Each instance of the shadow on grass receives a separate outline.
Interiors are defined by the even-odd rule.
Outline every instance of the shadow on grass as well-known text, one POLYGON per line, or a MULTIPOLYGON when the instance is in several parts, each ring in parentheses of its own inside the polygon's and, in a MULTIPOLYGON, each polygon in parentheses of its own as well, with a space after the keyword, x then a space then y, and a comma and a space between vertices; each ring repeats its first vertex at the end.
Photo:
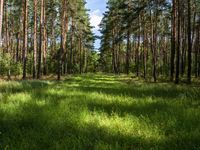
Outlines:
POLYGON ((199 139, 200 134, 199 133, 199 114, 187 117, 186 108, 179 106, 173 106, 163 102, 163 101, 144 105, 136 104, 124 104, 115 102, 107 103, 100 100, 96 97, 92 98, 87 97, 83 98, 84 96, 94 92, 105 94, 115 97, 116 96, 127 96, 139 99, 150 97, 169 100, 181 98, 185 95, 186 90, 180 90, 170 86, 166 88, 166 87, 148 86, 144 88, 139 85, 134 87, 130 86, 121 87, 116 83, 111 84, 109 79, 101 83, 96 83, 89 79, 79 79, 75 80, 71 79, 58 83, 50 83, 37 81, 31 82, 20 82, 20 85, 15 87, 7 87, 7 89, 1 88, 0 91, 10 92, 12 94, 19 92, 26 92, 31 95, 32 101, 28 102, 25 104, 21 104, 19 110, 14 113, 8 113, 0 109, 0 149, 34 149, 86 149, 143 149, 196 149, 200 148, 199 139), (82 112, 87 108, 89 112, 96 112, 94 111, 104 112, 111 116, 113 112, 122 117, 127 114, 140 118, 141 116, 151 119, 149 123, 156 126, 165 133, 165 139, 160 141, 150 138, 131 135, 126 135, 119 133, 113 133, 106 128, 97 126, 99 125, 92 123, 86 124, 82 122, 82 112), (50 93, 48 89, 57 89, 66 89, 66 94, 61 95, 56 93, 50 93), (70 95, 68 90, 75 90, 83 92, 83 94, 70 95), (74 83, 78 83, 80 85, 72 88, 67 86, 74 83), (170 119, 174 119, 173 125, 169 123, 170 119), (41 105, 37 104, 41 101, 45 101, 41 105))
POLYGON ((120 149, 124 148, 126 149, 141 148, 145 148, 147 149, 155 146, 159 144, 154 141, 144 139, 140 137, 134 137, 126 136, 119 134, 112 134, 108 130, 104 128, 100 128, 93 124, 89 124, 80 126, 79 123, 81 123, 81 118, 77 118, 81 112, 81 110, 76 109, 76 114, 72 114, 67 112, 66 111, 64 116, 54 115, 57 113, 56 110, 58 111, 59 107, 55 106, 50 106, 46 105, 42 106, 39 106, 33 103, 30 103, 22 106, 21 111, 16 113, 15 115, 11 114, 5 114, 2 112, 0 112, 0 132, 1 130, 0 139, 1 139, 0 144, 1 149, 7 148, 8 149, 17 149, 15 150, 24 149, 34 150, 37 149, 74 149, 95 149, 99 147, 104 148, 108 147, 112 149, 120 149))
POLYGON ((102 76, 93 76, 95 77, 87 76, 80 76, 77 78, 70 78, 65 80, 64 82, 65 86, 70 85, 77 84, 80 86, 73 87, 83 92, 88 93, 96 92, 106 94, 112 96, 126 96, 134 98, 140 98, 140 99, 152 97, 150 98, 159 98, 165 100, 181 99, 185 98, 195 100, 199 100, 200 98, 200 93, 198 92, 200 88, 192 85, 191 86, 187 85, 178 86, 173 84, 161 83, 141 83, 138 81, 136 81, 132 83, 127 85, 121 78, 109 76, 104 79, 102 76))
MULTIPOLYGON (((0 148, 3 149, 6 147, 9 149, 60 149, 95 149, 99 147, 101 149, 123 149, 193 149, 200 147, 199 140, 199 134, 194 135, 190 135, 190 131, 186 130, 190 128, 184 128, 179 121, 183 118, 182 111, 178 112, 177 108, 169 108, 169 106, 162 104, 152 104, 145 106, 131 106, 99 104, 96 103, 92 100, 88 100, 86 104, 90 111, 99 111, 106 112, 111 115, 111 111, 119 114, 128 113, 138 117, 142 116, 147 116, 152 119, 150 123, 154 124, 166 131, 166 140, 156 141, 154 139, 137 136, 127 136, 120 133, 111 133, 107 128, 100 127, 95 124, 82 124, 82 117, 81 119, 82 108, 77 105, 80 97, 75 95, 73 98, 77 101, 72 101, 71 105, 77 106, 71 113, 67 110, 61 110, 63 111, 60 115, 60 107, 57 103, 51 102, 44 105, 40 106, 33 102, 22 105, 20 110, 15 114, 6 114, 1 111, 0 114, 0 132, 1 130, 0 139, 0 148), (174 126, 167 126, 166 124, 172 115, 177 121, 174 126), (159 114, 158 118, 164 116, 169 118, 159 118, 165 120, 153 120, 156 114, 159 114), (186 134, 184 135, 180 135, 173 132, 181 132, 186 134), (164 115, 164 113, 168 114, 169 116, 164 115)), ((190 127, 197 130, 199 127, 192 124, 195 122, 191 122, 190 127)), ((197 125, 200 122, 196 122, 197 125)))
POLYGON ((113 96, 126 96, 139 99, 148 98, 160 98, 164 100, 181 99, 186 97, 191 99, 190 95, 194 99, 200 99, 200 94, 196 93, 195 92, 196 96, 194 98, 193 96, 195 95, 191 95, 188 89, 178 89, 172 86, 173 87, 159 87, 161 86, 155 87, 157 86, 141 88, 139 87, 118 87, 117 84, 115 88, 115 86, 110 86, 110 84, 109 83, 107 87, 106 84, 94 84, 91 86, 92 85, 88 86, 82 85, 78 87, 77 88, 77 89, 87 93, 95 92, 102 93, 113 96))
POLYGON ((46 88, 50 85, 47 82, 43 81, 17 81, 15 82, 10 82, 13 84, 9 84, 9 83, 3 86, 0 86, 0 92, 3 93, 11 94, 23 92, 30 92, 34 90, 46 88))

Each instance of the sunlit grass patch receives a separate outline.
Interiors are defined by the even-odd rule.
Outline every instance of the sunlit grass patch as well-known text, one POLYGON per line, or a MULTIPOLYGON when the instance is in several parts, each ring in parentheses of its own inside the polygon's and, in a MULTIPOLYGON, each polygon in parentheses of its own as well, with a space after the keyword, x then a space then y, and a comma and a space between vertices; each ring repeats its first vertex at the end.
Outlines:
POLYGON ((63 82, 47 81, 24 81, 4 82, 0 83, 0 149, 90 149, 183 149, 196 149, 200 148, 199 140, 200 136, 200 101, 199 87, 191 85, 191 87, 184 85, 177 85, 165 83, 149 83, 125 75, 119 76, 97 74, 99 75, 90 74, 79 76, 68 76, 63 82))

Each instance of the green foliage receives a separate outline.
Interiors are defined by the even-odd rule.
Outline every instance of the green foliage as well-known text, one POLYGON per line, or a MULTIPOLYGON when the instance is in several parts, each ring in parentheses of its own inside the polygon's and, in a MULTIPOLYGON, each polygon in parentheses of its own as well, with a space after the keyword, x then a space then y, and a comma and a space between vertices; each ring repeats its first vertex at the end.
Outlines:
POLYGON ((33 68, 33 54, 32 53, 28 53, 27 58, 27 66, 26 64, 27 72, 28 74, 32 74, 33 68))
POLYGON ((91 74, 89 75, 77 76, 66 78, 64 82, 44 81, 0 82, 0 149, 10 149, 14 150, 25 149, 83 149, 111 149, 115 150, 122 149, 175 149, 199 149, 200 145, 199 141, 200 135, 200 108, 200 101, 199 87, 192 85, 191 86, 181 85, 177 86, 173 84, 159 83, 154 84, 142 82, 137 79, 124 76, 119 76, 97 75, 91 74))
POLYGON ((15 62, 17 63, 13 63, 11 66, 11 75, 16 76, 18 76, 22 74, 22 64, 19 62, 15 62))
POLYGON ((10 54, 6 53, 5 54, 1 54, 0 57, 0 75, 6 76, 4 75, 6 75, 10 77, 11 76, 18 76, 22 74, 22 64, 19 62, 17 62, 13 61, 12 56, 11 58, 10 54))
MULTIPOLYGON (((41 61, 41 70, 44 70, 44 65, 47 69, 47 74, 57 74, 58 72, 59 65, 64 66, 64 62, 71 65, 69 73, 79 73, 79 69, 82 64, 80 57, 84 57, 84 61, 90 63, 88 59, 90 51, 94 49, 93 45, 95 38, 93 34, 89 16, 88 11, 85 6, 86 4, 85 0, 75 0, 77 1, 69 0, 70 1, 62 0, 52 0, 44 1, 44 6, 42 6, 42 1, 37 1, 37 5, 35 5, 35 1, 31 0, 30 1, 26 1, 28 5, 28 23, 27 27, 29 32, 27 42, 27 60, 26 69, 22 69, 29 75, 33 75, 33 69, 34 63, 33 59, 34 45, 34 33, 35 13, 36 11, 37 41, 37 62, 36 66, 38 67, 39 62, 39 48, 42 43, 41 53, 42 56, 41 61), (61 48, 61 45, 65 45, 62 52, 61 57, 58 57, 58 52, 61 48), (45 15, 41 16, 41 7, 44 7, 45 15), (83 56, 84 53, 80 49, 86 49, 87 58, 83 56), (46 57, 44 51, 44 43, 46 39, 46 57), (64 40, 66 37, 65 43, 61 44, 61 36, 64 40), (46 67, 44 63, 45 61, 43 57, 47 59, 47 65, 46 67), (62 64, 58 64, 58 59, 62 59, 62 64), (41 18, 44 22, 40 25, 41 18), (48 39, 45 38, 47 34, 48 35, 48 39), (61 33, 62 27, 64 32, 61 33)), ((5 9, 1 15, 6 16, 6 19, 3 19, 2 25, 3 30, 2 39, 5 39, 1 49, 5 50, 10 54, 5 54, 5 56, 1 56, 1 67, 0 74, 4 76, 11 73, 11 75, 17 75, 21 73, 21 69, 19 70, 20 64, 15 64, 15 59, 17 54, 22 60, 23 45, 19 45, 22 44, 24 39, 23 32, 23 23, 24 23, 22 19, 24 16, 22 9, 24 6, 25 1, 13 0, 7 0, 9 1, 4 1, 5 9)), ((88 66, 84 66, 85 68, 88 66)))
POLYGON ((89 54, 88 63, 89 61, 88 68, 89 72, 97 72, 99 68, 98 69, 99 65, 99 61, 100 57, 98 53, 99 52, 93 51, 92 50, 90 56, 89 54))
POLYGON ((7 72, 10 68, 11 59, 9 54, 1 54, 0 57, 0 67, 1 65, 0 70, 1 75, 7 75, 7 72))
POLYGON ((10 54, 6 53, 7 54, 0 54, 0 74, 3 75, 7 75, 8 74, 8 70, 12 69, 11 68, 11 58, 10 54))

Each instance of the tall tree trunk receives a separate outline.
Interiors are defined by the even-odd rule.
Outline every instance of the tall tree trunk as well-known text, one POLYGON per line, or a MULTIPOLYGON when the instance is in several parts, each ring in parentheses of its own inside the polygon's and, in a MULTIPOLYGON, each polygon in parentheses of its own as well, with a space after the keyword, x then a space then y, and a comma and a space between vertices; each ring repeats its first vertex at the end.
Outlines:
POLYGON ((41 10, 40 23, 40 33, 39 46, 38 61, 38 67, 37 78, 40 79, 41 77, 41 67, 42 69, 41 65, 42 61, 41 63, 42 59, 42 55, 43 41, 43 32, 42 34, 43 30, 44 22, 43 17, 44 13, 43 15, 44 11, 43 12, 44 7, 44 0, 41 0, 41 8, 40 12, 41 10))
POLYGON ((67 41, 68 35, 67 37, 68 29, 68 18, 67 9, 67 5, 68 5, 66 1, 65 3, 63 21, 63 47, 62 45, 63 49, 63 59, 62 57, 63 61, 62 59, 63 73, 66 74, 67 72, 67 53, 68 55, 67 48, 67 41))
POLYGON ((35 79, 36 78, 37 66, 37 9, 38 7, 37 2, 38 4, 37 0, 34 0, 34 45, 33 60, 33 78, 35 79))
POLYGON ((87 73, 87 68, 88 62, 87 58, 88 60, 87 56, 88 58, 87 53, 87 49, 85 48, 83 49, 84 53, 84 62, 83 60, 84 66, 84 73, 87 73))
POLYGON ((177 40, 176 44, 177 42, 176 55, 176 74, 175 83, 177 84, 179 83, 179 79, 180 65, 180 39, 181 25, 181 11, 180 0, 177 0, 178 4, 177 2, 178 11, 178 15, 177 20, 178 18, 177 31, 177 40))
POLYGON ((61 16, 60 14, 61 18, 61 35, 60 48, 58 52, 58 63, 57 70, 58 68, 57 73, 57 79, 60 80, 62 71, 62 62, 63 58, 62 60, 63 56, 62 57, 63 53, 63 52, 65 48, 65 43, 64 39, 65 41, 65 35, 66 37, 65 33, 65 29, 66 25, 65 27, 66 11, 65 13, 66 9, 65 10, 66 6, 66 1, 64 0, 62 0, 62 5, 61 16))
POLYGON ((200 26, 199 25, 198 30, 198 46, 197 44, 198 48, 198 54, 197 67, 197 75, 199 78, 200 74, 200 47, 199 49, 200 45, 199 43, 200 41, 200 28, 199 30, 200 26))
POLYGON ((72 14, 72 23, 71 28, 70 43, 70 49, 69 64, 69 70, 68 68, 70 75, 72 72, 73 61, 73 57, 74 43, 74 28, 75 30, 74 21, 74 17, 72 14))
POLYGON ((62 62, 62 55, 63 49, 62 48, 63 38, 61 33, 61 39, 60 43, 61 41, 60 45, 60 49, 58 51, 57 58, 58 62, 57 71, 57 80, 59 81, 61 78, 62 62))
MULTIPOLYGON (((9 12, 8 5, 8 1, 5 0, 4 15, 5 13, 4 17, 5 15, 4 20, 5 18, 4 24, 5 28, 4 33, 5 31, 4 35, 5 33, 4 37, 5 35, 5 43, 4 41, 5 45, 5 47, 4 45, 5 49, 5 53, 10 57, 10 53, 11 55, 9 48, 10 44, 9 46, 10 42, 9 44, 9 25, 8 12, 9 14, 8 10, 9 12)), ((9 66, 7 72, 8 80, 10 80, 10 68, 9 66)), ((6 65, 10 66, 10 64, 12 62, 8 62, 9 64, 6 65)))
POLYGON ((139 71, 140 67, 139 69, 140 65, 139 67, 140 59, 140 31, 139 29, 138 36, 137 44, 136 53, 136 57, 135 55, 136 59, 136 74, 138 78, 139 75, 139 71))
POLYGON ((128 28, 127 35, 127 44, 126 49, 127 47, 126 52, 126 74, 129 74, 130 68, 130 31, 128 28))
POLYGON ((144 59, 143 57, 144 61, 144 79, 146 79, 147 73, 147 53, 148 47, 147 49, 148 44, 147 41, 148 43, 147 37, 147 33, 146 35, 145 30, 144 28, 144 33, 143 34, 144 38, 144 42, 143 46, 144 56, 143 55, 144 59))
POLYGON ((186 18, 182 17, 182 26, 181 24, 182 28, 182 31, 181 29, 182 35, 181 33, 182 38, 181 43, 181 50, 182 48, 181 53, 181 63, 180 66, 181 64, 180 70, 181 68, 180 72, 182 77, 184 76, 185 70, 185 59, 186 51, 186 47, 187 41, 186 43, 187 34, 184 32, 186 32, 185 23, 185 19, 186 18))
POLYGON ((25 81, 26 77, 26 70, 27 56, 27 52, 28 42, 27 44, 28 36, 28 0, 24 0, 24 16, 23 31, 23 78, 25 81))
POLYGON ((1 0, 0 3, 0 49, 2 46, 2 32, 3 18, 3 14, 4 10, 3 12, 4 4, 4 0, 1 0))
POLYGON ((5 45, 6 51, 6 53, 9 53, 9 24, 8 19, 9 21, 8 16, 8 2, 9 1, 5 0, 5 14, 4 12, 5 16, 5 41, 6 47, 5 45))
POLYGON ((80 35, 79 42, 79 55, 80 53, 79 62, 79 73, 82 74, 82 37, 80 35))
POLYGON ((188 70, 187 79, 188 83, 191 83, 191 72, 192 68, 191 70, 192 66, 192 47, 191 32, 191 2, 190 0, 186 0, 188 1, 188 70))
POLYGON ((157 28, 156 30, 157 26, 157 9, 156 11, 156 15, 154 16, 152 11, 152 10, 150 11, 151 15, 151 48, 152 54, 153 70, 153 78, 155 83, 157 81, 156 68, 156 59, 157 55, 156 51, 157 47, 157 28), (154 18, 155 16, 155 21, 153 20, 153 16, 154 18))
MULTIPOLYGON (((68 14, 66 14, 65 22, 66 20, 65 27, 65 33, 66 31, 65 35, 66 33, 65 38, 65 49, 64 52, 65 50, 64 54, 65 52, 64 64, 65 62, 64 67, 64 74, 68 73, 68 50, 67 46, 68 32, 68 24, 69 26, 68 14)), ((66 10, 68 8, 66 5, 66 10)), ((67 13, 67 10, 66 11, 67 13)))
POLYGON ((171 43, 171 61, 170 76, 170 80, 173 81, 174 79, 174 67, 175 69, 174 65, 175 61, 176 45, 176 41, 175 43, 176 37, 176 0, 173 0, 173 4, 172 17, 172 28, 171 43))
POLYGON ((46 75, 47 75, 47 57, 46 59, 47 53, 47 27, 46 22, 47 24, 46 19, 46 0, 44 0, 43 9, 43 74, 46 75))
POLYGON ((55 52, 56 46, 55 33, 55 27, 54 23, 55 25, 54 19, 56 18, 52 17, 51 26, 51 54, 54 54, 55 52))
POLYGON ((112 72, 116 74, 117 74, 117 70, 116 61, 116 48, 115 50, 116 46, 115 41, 114 35, 115 37, 115 29, 113 29, 112 32, 113 39, 112 42, 112 49, 111 47, 112 51, 112 72))
POLYGON ((140 38, 141 30, 141 26, 140 28, 141 24, 140 19, 141 21, 140 16, 141 18, 140 14, 138 17, 138 21, 139 29, 137 36, 138 36, 137 39, 138 37, 137 41, 136 56, 135 55, 136 63, 136 72, 137 78, 139 76, 140 66, 140 44, 141 46, 140 42, 142 42, 140 40, 141 36, 140 38))
POLYGON ((16 48, 16 62, 20 61, 19 60, 19 51, 20 47, 19 49, 20 45, 20 39, 19 41, 20 36, 19 38, 20 34, 19 32, 17 33, 16 34, 16 43, 17 41, 16 45, 17 43, 16 48))
POLYGON ((194 65, 195 76, 197 79, 198 75, 198 57, 199 53, 198 55, 199 49, 199 44, 198 46, 199 42, 199 28, 198 26, 196 33, 196 37, 197 35, 195 42, 195 65, 194 63, 195 67, 194 65))

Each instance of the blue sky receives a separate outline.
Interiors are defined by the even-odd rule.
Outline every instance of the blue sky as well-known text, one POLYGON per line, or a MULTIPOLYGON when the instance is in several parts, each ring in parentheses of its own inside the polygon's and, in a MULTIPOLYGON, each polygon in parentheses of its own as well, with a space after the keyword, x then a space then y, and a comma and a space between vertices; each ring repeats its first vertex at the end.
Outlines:
MULTIPOLYGON (((98 25, 99 25, 103 16, 104 11, 105 13, 106 7, 106 1, 108 0, 86 0, 87 4, 86 5, 87 9, 90 9, 89 15, 90 13, 90 19, 91 25, 95 27, 93 30, 93 31, 95 34, 96 35, 100 35, 100 32, 98 31, 99 29, 98 25)), ((100 42, 98 39, 95 43, 95 47, 97 50, 100 46, 100 42)))

